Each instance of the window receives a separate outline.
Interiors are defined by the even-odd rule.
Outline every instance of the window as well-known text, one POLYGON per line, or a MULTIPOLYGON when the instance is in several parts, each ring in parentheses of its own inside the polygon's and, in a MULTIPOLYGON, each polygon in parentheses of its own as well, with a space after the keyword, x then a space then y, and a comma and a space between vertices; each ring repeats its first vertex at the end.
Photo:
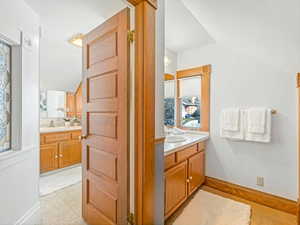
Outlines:
POLYGON ((0 153, 11 149, 11 47, 0 40, 0 153))
POLYGON ((210 80, 211 66, 209 65, 199 67, 185 70, 177 71, 176 77, 177 83, 177 87, 176 110, 176 123, 177 127, 188 129, 195 129, 203 131, 209 131, 210 100, 210 80))
POLYGON ((165 81, 165 85, 164 104, 165 120, 164 125, 167 126, 175 126, 175 80, 167 80, 165 81))
POLYGON ((180 125, 181 127, 192 128, 200 128, 200 112, 201 106, 200 108, 201 100, 201 77, 199 76, 194 76, 196 77, 185 78, 179 79, 179 96, 180 108, 181 112, 179 115, 181 116, 180 120, 181 124, 180 125))

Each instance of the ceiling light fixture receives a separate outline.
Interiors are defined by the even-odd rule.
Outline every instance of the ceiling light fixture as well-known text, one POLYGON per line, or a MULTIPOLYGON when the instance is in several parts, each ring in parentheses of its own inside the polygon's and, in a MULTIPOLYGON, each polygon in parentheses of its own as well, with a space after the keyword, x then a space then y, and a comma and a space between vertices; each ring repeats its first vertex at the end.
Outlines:
POLYGON ((68 40, 68 42, 77 47, 82 47, 82 40, 84 36, 84 35, 80 33, 75 35, 72 37, 72 38, 68 40))

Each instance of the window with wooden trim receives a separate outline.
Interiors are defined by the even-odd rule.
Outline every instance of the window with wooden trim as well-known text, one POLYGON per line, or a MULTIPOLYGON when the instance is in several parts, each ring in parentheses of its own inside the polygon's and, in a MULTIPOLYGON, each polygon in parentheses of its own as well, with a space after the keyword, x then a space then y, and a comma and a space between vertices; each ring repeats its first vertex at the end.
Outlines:
POLYGON ((178 97, 179 106, 178 111, 180 126, 186 128, 195 128, 197 129, 201 127, 201 123, 200 119, 201 113, 200 114, 201 106, 201 85, 202 79, 201 81, 201 76, 195 76, 191 77, 178 79, 179 90, 178 97))
POLYGON ((195 129, 203 131, 209 131, 210 100, 210 82, 211 66, 209 65, 199 67, 177 71, 176 78, 177 82, 176 107, 176 126, 185 129, 195 129))

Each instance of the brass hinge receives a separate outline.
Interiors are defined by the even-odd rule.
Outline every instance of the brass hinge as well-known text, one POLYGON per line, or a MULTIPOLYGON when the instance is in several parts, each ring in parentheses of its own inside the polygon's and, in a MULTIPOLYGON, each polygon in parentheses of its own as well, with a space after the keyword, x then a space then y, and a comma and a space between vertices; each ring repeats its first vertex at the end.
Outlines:
POLYGON ((134 43, 135 37, 135 30, 130 30, 132 31, 128 31, 128 41, 132 43, 133 41, 134 43))
POLYGON ((129 213, 128 216, 127 220, 130 225, 134 225, 135 224, 135 220, 134 215, 133 213, 129 213))

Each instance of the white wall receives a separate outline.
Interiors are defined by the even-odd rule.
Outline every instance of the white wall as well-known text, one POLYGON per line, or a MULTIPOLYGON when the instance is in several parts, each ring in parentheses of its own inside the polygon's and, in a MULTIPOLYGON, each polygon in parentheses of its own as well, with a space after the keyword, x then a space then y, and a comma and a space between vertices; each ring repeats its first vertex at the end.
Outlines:
MULTIPOLYGON (((22 83, 20 88, 22 89, 22 95, 19 103, 22 107, 22 120, 19 126, 22 135, 20 145, 21 151, 15 152, 9 152, 0 154, 0 220, 0 224, 7 224, 11 225, 20 223, 28 217, 39 207, 39 190, 38 186, 39 172, 39 137, 38 133, 39 129, 39 79, 38 68, 39 64, 38 49, 38 32, 39 20, 36 14, 25 4, 23 0, 1 1, 0 14, 0 20, 5 22, 0 24, 0 35, 12 43, 16 44, 20 43, 20 32, 23 32, 24 36, 32 41, 32 47, 26 46, 22 48, 22 69, 22 83)), ((14 89, 12 94, 14 95, 14 89)))
POLYGON ((269 54, 266 61, 259 53, 255 54, 248 51, 240 51, 233 43, 230 45, 212 44, 202 48, 186 51, 179 54, 178 59, 178 69, 183 69, 212 63, 211 90, 211 137, 207 147, 206 175, 237 184, 295 200, 297 199, 297 105, 296 82, 296 74, 300 69, 288 63, 280 67, 275 59, 276 55, 269 54), (266 106, 277 110, 278 114, 273 116, 272 143, 268 144, 264 144, 245 142, 235 142, 221 139, 219 135, 219 120, 221 110, 226 107, 248 107, 250 106, 266 106), (265 178, 265 185, 263 188, 256 186, 256 176, 261 176, 265 178))

